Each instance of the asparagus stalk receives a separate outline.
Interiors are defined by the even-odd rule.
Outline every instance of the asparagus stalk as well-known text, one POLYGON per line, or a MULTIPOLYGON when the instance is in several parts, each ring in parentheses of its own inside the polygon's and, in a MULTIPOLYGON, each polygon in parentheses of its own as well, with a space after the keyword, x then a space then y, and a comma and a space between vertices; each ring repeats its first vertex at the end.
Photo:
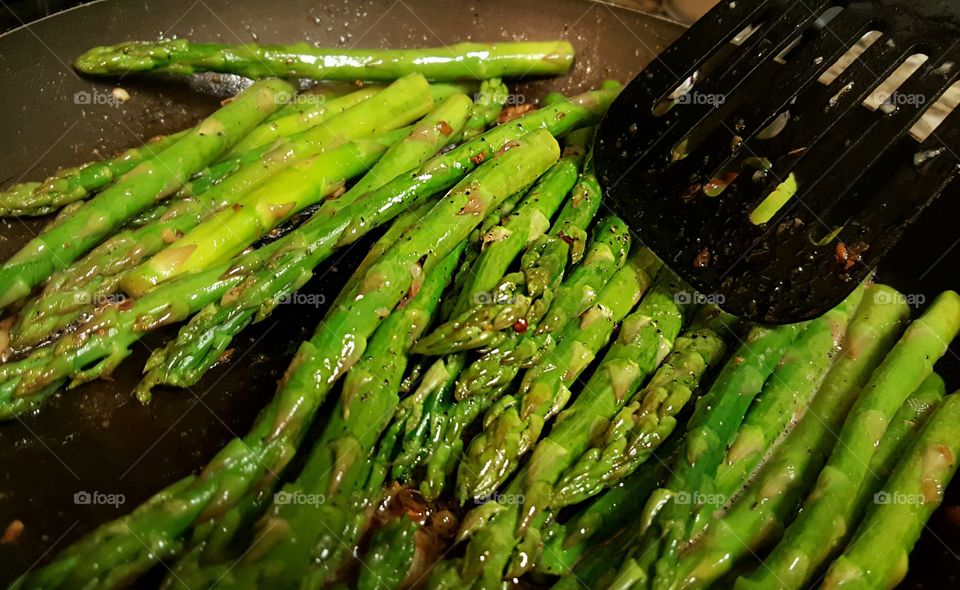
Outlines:
POLYGON ((875 369, 879 366, 902 332, 909 314, 908 308, 891 288, 875 284, 867 288, 861 305, 851 323, 839 356, 800 422, 764 465, 753 482, 722 517, 708 526, 703 535, 684 551, 678 567, 678 588, 705 588, 731 571, 738 562, 775 542, 788 523, 798 502, 816 478, 836 442, 835 433, 839 431, 850 408, 875 369))
MULTIPOLYGON (((158 384, 189 386, 195 384, 221 355, 234 337, 253 320, 255 311, 260 310, 260 318, 267 314, 263 305, 239 310, 237 305, 231 306, 222 303, 203 312, 182 329, 177 338, 152 354, 147 364, 148 373, 137 390, 139 395, 148 396, 152 387, 158 384)), ((325 202, 315 216, 322 217, 336 217, 335 211, 354 203, 369 191, 378 189, 389 181, 403 173, 418 167, 449 140, 463 125, 470 108, 470 102, 465 95, 458 94, 452 96, 414 127, 405 139, 394 145, 355 186, 334 201, 325 202)), ((267 295, 275 301, 298 289, 311 275, 300 273, 294 283, 283 292, 272 292, 267 295)), ((279 191, 265 190, 266 195, 273 193, 288 195, 279 191)), ((299 177, 295 174, 291 177, 295 180, 299 177)))
POLYGON ((333 215, 316 215, 295 232, 241 259, 229 274, 230 267, 224 266, 186 277, 154 291, 134 303, 132 310, 111 305, 100 311, 82 328, 57 343, 57 355, 52 355, 50 349, 39 350, 22 361, 0 369, 0 417, 9 417, 33 408, 54 392, 67 376, 80 383, 110 372, 128 353, 127 348, 142 334, 163 325, 182 321, 230 291, 232 295, 222 302, 231 305, 211 325, 236 326, 262 306, 269 311, 279 298, 307 280, 309 271, 326 258, 334 249, 351 243, 371 229, 395 216, 400 210, 452 185, 484 159, 513 145, 526 130, 544 128, 557 134, 599 117, 619 90, 605 90, 589 93, 500 126, 426 163, 415 177, 401 176, 333 215), (268 263, 272 272, 261 272, 244 280, 244 288, 232 291, 250 270, 259 269, 268 263), (86 335, 94 328, 103 333, 111 329, 112 338, 106 339, 97 334, 88 339, 86 335), (86 365, 93 368, 81 372, 86 365))
POLYGON ((957 456, 960 451, 960 434, 956 428, 960 415, 960 396, 952 395, 947 397, 931 418, 906 456, 883 487, 887 500, 876 505, 858 528, 853 540, 831 566, 823 582, 823 589, 895 588, 906 575, 910 551, 921 533, 926 522, 943 499, 943 492, 957 468, 957 456))
MULTIPOLYGON (((230 520, 223 516, 208 524, 215 534, 208 537, 201 559, 182 559, 172 577, 183 587, 209 586, 210 580, 219 579, 225 584, 241 584, 254 579, 251 571, 271 562, 283 569, 282 578, 305 573, 308 563, 301 551, 309 545, 303 543, 287 547, 285 537, 271 532, 279 526, 292 527, 300 538, 310 535, 326 547, 316 576, 326 577, 336 570, 351 547, 358 542, 369 511, 379 500, 380 486, 397 434, 387 433, 378 452, 377 443, 398 404, 400 383, 407 364, 409 347, 428 325, 444 289, 456 266, 462 250, 461 245, 428 273, 419 292, 403 306, 394 310, 374 333, 361 359, 345 376, 341 394, 328 422, 310 452, 305 466, 297 478, 275 495, 267 515, 258 525, 262 540, 250 550, 259 557, 228 569, 236 560, 226 548, 235 543, 234 535, 237 527, 223 525, 230 520), (291 501, 298 498, 323 500, 319 502, 291 501), (376 450, 379 463, 369 464, 376 450)), ((366 274, 366 269, 359 269, 353 274, 358 280, 366 274)))
MULTIPOLYGON (((224 265, 185 277, 158 288, 135 302, 106 306, 74 333, 67 335, 57 343, 55 352, 50 348, 41 349, 18 362, 0 366, 0 420, 34 408, 55 391, 64 380, 72 377, 77 384, 107 374, 125 358, 129 347, 140 335, 162 326, 182 321, 214 301, 232 304, 228 318, 248 314, 264 305, 269 310, 291 287, 303 284, 307 274, 336 248, 350 244, 371 229, 393 218, 399 211, 451 186, 484 159, 515 144, 526 129, 545 129, 553 133, 560 133, 578 125, 595 120, 617 94, 617 89, 587 93, 566 103, 538 111, 492 130, 477 138, 427 162, 415 176, 401 176, 332 216, 316 215, 294 232, 269 245, 242 257, 232 266, 224 265), (234 290, 243 280, 244 288, 234 290), (231 296, 221 301, 229 291, 231 296)), ((217 326, 227 323, 224 319, 213 322, 217 326)))
POLYGON ((234 257, 256 240, 300 211, 342 190, 348 180, 365 172, 393 145, 409 132, 405 128, 364 139, 356 140, 295 163, 274 175, 228 208, 213 214, 147 261, 128 272, 119 284, 123 291, 134 297, 142 295, 160 283, 180 275, 197 272, 234 257))
POLYGON ((738 586, 746 588, 767 588, 772 582, 783 588, 802 587, 834 555, 857 513, 857 492, 867 477, 869 464, 892 416, 914 389, 932 373, 933 363, 942 356, 960 328, 960 296, 950 290, 939 296, 921 317, 912 324, 881 366, 875 371, 843 426, 838 442, 797 518, 786 530, 782 539, 765 560, 765 567, 748 577, 738 580, 738 586))
POLYGON ((581 372, 586 369, 600 349, 608 342, 614 328, 636 304, 649 284, 649 254, 639 249, 610 280, 597 298, 596 303, 563 331, 558 340, 558 346, 544 361, 527 371, 516 394, 506 396, 498 400, 484 418, 484 430, 473 439, 458 469, 457 494, 460 501, 491 495, 515 469, 519 457, 531 449, 538 439, 546 422, 564 407, 570 396, 570 388, 581 372))
MULTIPOLYGON (((660 274, 635 311, 623 321, 618 338, 610 348, 591 378, 569 408, 560 413, 549 435, 541 440, 534 449, 529 461, 524 496, 525 500, 521 528, 525 528, 547 508, 560 508, 553 500, 553 486, 566 469, 587 449, 591 436, 605 427, 623 403, 633 395, 669 354, 682 327, 689 306, 674 296, 685 288, 676 276, 667 271, 660 274)), ((656 272, 661 263, 649 252, 651 260, 645 265, 656 272)))
POLYGON ((172 145, 127 173, 115 184, 86 203, 62 222, 30 241, 0 268, 0 309, 20 300, 57 270, 64 268, 99 243, 127 219, 173 193, 195 172, 203 168, 289 98, 293 92, 290 85, 277 79, 257 83, 243 92, 233 101, 206 119, 172 145))
MULTIPOLYGON (((344 112, 345 104, 338 109, 344 114, 317 123, 322 129, 308 132, 267 153, 263 160, 256 159, 215 171, 181 191, 183 198, 172 204, 152 222, 139 229, 122 232, 106 241, 84 258, 53 277, 42 295, 27 304, 13 332, 13 345, 24 346, 41 342, 100 304, 109 301, 120 282, 131 271, 130 281, 139 295, 152 283, 140 275, 149 274, 153 264, 167 268, 163 260, 133 269, 193 229, 212 213, 224 210, 235 203, 299 158, 307 158, 378 129, 389 130, 416 119, 430 102, 425 82, 414 76, 394 83, 375 98, 344 112), (224 174, 230 175, 215 186, 206 181, 224 174)), ((168 251, 176 263, 185 252, 178 245, 168 251)), ((358 155, 347 147, 339 146, 349 154, 358 155)), ((288 187, 276 196, 286 195, 288 187)), ((329 159, 324 159, 318 164, 329 163, 329 159)), ((292 179, 288 173, 286 183, 292 179)), ((307 188, 296 183, 297 188, 307 188)))
MULTIPOLYGON (((444 414, 444 433, 435 445, 427 466, 427 477, 420 489, 429 500, 438 497, 456 468, 464 443, 463 432, 503 394, 520 369, 519 363, 508 364, 500 362, 499 357, 512 353, 516 345, 532 337, 541 319, 538 318, 527 326, 526 332, 516 334, 467 367, 456 384, 456 396, 459 401, 444 414), (482 370, 472 372, 480 375, 466 382, 471 387, 465 387, 464 379, 478 362, 492 367, 493 371, 482 370), (478 386, 480 378, 484 383, 478 386)), ((607 218, 598 223, 596 237, 584 261, 560 288, 549 309, 556 316, 560 315, 559 308, 572 319, 589 308, 594 302, 600 287, 604 285, 624 261, 630 238, 625 226, 615 218, 607 218)), ((534 274, 539 266, 562 269, 569 247, 567 243, 552 236, 543 236, 524 257, 522 265, 527 275, 534 274), (550 244, 557 246, 552 253, 545 254, 539 247, 547 248, 550 244)), ((575 208, 581 209, 580 204, 568 201, 558 219, 569 218, 564 212, 575 208)), ((555 342, 550 334, 539 334, 538 341, 551 347, 555 342)), ((584 214, 584 223, 590 223, 584 214)))
POLYGON ((159 558, 170 554, 192 525, 227 512, 249 493, 252 498, 271 486, 275 478, 289 462, 334 383, 362 357, 371 333, 382 323, 383 311, 392 309, 411 291, 422 286, 422 272, 450 253, 481 220, 484 213, 511 194, 530 184, 559 158, 559 147, 548 131, 542 129, 525 135, 518 143, 461 181, 425 218, 413 226, 401 242, 367 270, 340 305, 331 310, 313 337, 302 344, 276 395, 258 417, 249 435, 228 444, 198 477, 186 479, 130 515, 98 529, 42 569, 29 576, 25 586, 68 587, 95 582, 107 586, 118 583, 117 575, 128 581, 135 572, 142 572, 159 558))
MULTIPOLYGON (((576 178, 578 157, 568 154, 552 167, 523 198, 517 208, 504 219, 499 211, 486 219, 483 225, 488 228, 479 239, 484 246, 471 263, 469 271, 458 276, 457 302, 451 307, 452 313, 463 312, 481 298, 500 280, 498 290, 515 279, 503 276, 523 248, 543 233, 553 212, 557 209, 576 178), (568 176, 567 182, 563 182, 564 175, 568 176)), ((401 481, 410 479, 413 469, 427 460, 434 468, 428 467, 428 476, 421 484, 421 490, 428 499, 436 498, 445 485, 450 455, 446 447, 439 451, 442 457, 432 458, 438 453, 438 445, 444 443, 447 428, 459 428, 450 424, 452 417, 465 415, 453 408, 451 393, 466 359, 462 353, 454 353, 437 360, 424 376, 424 385, 407 402, 417 405, 416 418, 410 421, 402 451, 394 463, 394 476, 401 481), (429 436, 432 444, 428 447, 424 444, 429 436), (443 468, 442 474, 437 471, 438 466, 443 468)), ((521 267, 522 274, 530 274, 545 259, 524 257, 521 267)), ((474 417, 481 410, 479 405, 471 404, 469 414, 474 417)), ((562 262, 567 256, 563 254, 555 258, 562 262)), ((583 135, 574 131, 575 139, 583 135)), ((562 268, 557 274, 562 276, 562 268)))
MULTIPOLYGON (((108 373, 128 355, 127 348, 141 335, 160 326, 182 321, 211 303, 219 301, 228 308, 216 311, 211 320, 202 320, 195 326, 199 333, 207 325, 213 326, 207 350, 218 346, 217 331, 226 325, 227 335, 235 334, 262 307, 266 314, 279 299, 307 281, 310 270, 325 259, 335 248, 347 245, 407 207, 454 184, 482 160, 516 142, 526 129, 544 128, 559 134, 579 124, 595 120, 617 94, 618 89, 587 93, 550 109, 544 109, 491 130, 479 137, 425 163, 416 176, 402 176, 331 215, 315 215, 295 232, 241 259, 234 267, 222 266, 189 276, 159 288, 134 303, 132 310, 115 305, 101 310, 85 326, 58 343, 56 356, 48 349, 38 351, 22 361, 0 369, 0 417, 9 417, 33 408, 56 390, 62 380, 72 376, 78 383, 108 373), (88 340, 86 336, 93 328, 113 331, 109 340, 96 334, 88 340), (265 272, 250 273, 266 266, 265 272), (81 373, 80 369, 86 366, 94 367, 81 373)), ((220 356, 199 357, 201 367, 206 367, 220 356)))
POLYGON ((861 301, 865 287, 861 286, 839 305, 808 324, 806 329, 787 350, 773 374, 747 414, 717 471, 714 488, 718 495, 728 498, 735 495, 784 433, 801 418, 829 371, 837 350, 842 344, 848 325, 861 301))
POLYGON ((723 457, 724 449, 735 433, 750 404, 760 391, 788 347, 805 326, 801 323, 774 327, 755 326, 721 372, 707 394, 699 399, 693 415, 688 423, 685 447, 674 464, 670 480, 665 488, 656 492, 647 504, 643 539, 633 552, 636 556, 625 560, 618 573, 615 584, 625 584, 644 581, 649 574, 648 570, 658 559, 672 555, 689 530, 695 513, 695 508, 686 498, 701 500, 709 497, 712 478, 723 457), (679 501, 670 501, 676 495, 679 501))
POLYGON ((631 396, 591 448, 585 451, 555 484, 551 495, 553 506, 560 507, 578 503, 623 480, 649 459, 651 455, 676 428, 678 414, 685 407, 708 372, 723 360, 736 319, 708 305, 699 311, 692 324, 677 340, 673 350, 645 387, 631 396))
POLYGON ((363 565, 357 583, 357 590, 389 590, 400 588, 413 564, 417 546, 413 539, 420 529, 418 523, 405 514, 399 518, 389 522, 374 533, 370 546, 362 560, 363 565))
POLYGON ((271 145, 278 140, 296 135, 320 124, 370 98, 382 91, 384 87, 379 85, 368 85, 353 92, 329 100, 323 95, 299 95, 295 98, 302 107, 281 117, 275 117, 262 124, 238 142, 223 156, 224 160, 240 157, 256 149, 271 145), (308 101, 307 98, 313 98, 313 102, 308 101))
POLYGON ((206 44, 193 43, 185 39, 149 42, 129 42, 114 46, 92 48, 78 58, 73 66, 82 73, 96 75, 122 75, 130 73, 191 74, 210 71, 236 74, 252 78, 271 76, 310 78, 320 80, 392 80, 413 72, 420 73, 432 80, 486 79, 496 77, 561 75, 567 72, 573 62, 573 47, 565 41, 484 44, 476 43, 459 43, 438 48, 406 49, 401 50, 320 48, 304 43, 274 46, 206 44))
MULTIPOLYGON (((530 462, 504 495, 517 500, 500 507, 492 525, 500 532, 475 536, 467 550, 467 577, 475 577, 480 571, 485 580, 500 580, 513 543, 504 547, 504 537, 513 537, 515 527, 521 531, 525 541, 521 562, 525 571, 533 566, 540 540, 539 517, 549 503, 548 489, 555 478, 569 462, 568 456, 575 452, 582 439, 589 437, 589 433, 580 431, 591 426, 591 411, 605 396, 615 398, 618 394, 615 390, 636 388, 666 355, 681 327, 685 310, 673 300, 678 286, 676 278, 670 273, 663 273, 642 300, 636 311, 623 320, 619 340, 614 343, 573 405, 562 413, 550 435, 535 446, 530 462), (501 553, 500 559, 487 558, 478 560, 470 556, 489 556, 501 553)), ((660 262, 648 251, 641 249, 633 258, 640 291, 645 291, 653 280, 652 275, 659 270, 660 262)), ((524 573, 515 567, 506 576, 515 577, 524 573)))
POLYGON ((110 184, 143 162, 153 157, 174 144, 189 132, 184 131, 172 135, 159 137, 141 146, 127 150, 119 155, 106 160, 91 162, 78 166, 63 169, 41 182, 19 183, 0 193, 0 216, 37 216, 49 214, 68 204, 84 200, 100 189, 110 184))
POLYGON ((121 283, 124 290, 136 296, 160 282, 182 273, 195 272, 234 255, 262 234, 304 208, 344 187, 346 180, 372 166, 371 173, 360 180, 336 207, 342 207, 352 202, 360 195, 377 188, 401 174, 419 166, 447 142, 456 129, 461 128, 471 108, 469 99, 461 94, 450 98, 413 130, 399 130, 366 140, 355 141, 298 162, 276 174, 233 206, 210 217, 185 236, 143 265, 129 273, 121 283), (402 143, 391 148, 402 136, 408 139, 402 143), (386 161, 377 162, 387 149, 386 161))

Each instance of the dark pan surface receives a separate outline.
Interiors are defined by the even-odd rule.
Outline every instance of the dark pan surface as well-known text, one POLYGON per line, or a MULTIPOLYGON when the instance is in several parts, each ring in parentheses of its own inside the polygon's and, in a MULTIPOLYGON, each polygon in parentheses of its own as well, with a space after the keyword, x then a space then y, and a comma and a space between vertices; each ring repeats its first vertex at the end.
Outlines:
MULTIPOLYGON (((220 97, 234 93, 235 84, 203 81, 161 83, 128 78, 119 82, 134 98, 122 105, 101 104, 115 84, 78 78, 68 66, 75 56, 92 46, 163 35, 229 42, 292 42, 304 39, 332 46, 431 46, 463 40, 537 39, 568 38, 579 52, 574 73, 564 79, 527 82, 513 87, 529 101, 551 90, 572 91, 592 86, 609 77, 628 81, 681 30, 677 25, 634 12, 579 0, 476 0, 467 3, 444 0, 323 0, 319 1, 111 0, 81 7, 0 36, 0 184, 43 177, 59 167, 87 161, 99 154, 109 155, 149 137, 183 128, 216 108, 220 97), (78 92, 91 93, 88 105, 74 99, 78 92)), ((163 486, 201 467, 228 439, 244 433, 258 410, 267 401, 299 342, 310 334, 324 312, 323 305, 282 305, 270 319, 247 330, 237 341, 231 362, 214 370, 192 390, 157 390, 150 406, 142 406, 129 396, 149 351, 168 334, 143 342, 110 382, 97 382, 60 395, 35 416, 0 425, 0 531, 15 518, 27 527, 16 544, 0 545, 0 586, 46 559, 99 524, 133 508, 163 486), (123 494, 121 507, 76 504, 75 493, 123 494)), ((916 554, 909 588, 956 586, 960 537, 940 513, 916 554)), ((328 263, 305 290, 332 298, 347 277, 362 247, 328 263)), ((0 260, 5 259, 41 227, 43 222, 0 221, 0 260)), ((913 251, 943 251, 954 239, 948 209, 940 209, 942 233, 910 237, 915 244, 901 257, 909 268, 913 251)), ((905 292, 931 294, 956 284, 956 274, 936 268, 917 281, 888 277, 905 292)))

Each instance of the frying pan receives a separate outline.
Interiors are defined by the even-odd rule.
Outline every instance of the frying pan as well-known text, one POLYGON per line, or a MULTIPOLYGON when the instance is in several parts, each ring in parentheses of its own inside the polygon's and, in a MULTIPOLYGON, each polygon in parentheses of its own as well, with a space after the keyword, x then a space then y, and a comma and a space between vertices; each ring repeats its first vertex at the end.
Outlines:
MULTIPOLYGON (((481 41, 568 38, 578 51, 574 73, 561 79, 525 81, 512 87, 529 102, 552 90, 574 92, 596 85, 608 77, 627 81, 683 30, 679 25, 629 10, 582 0, 474 0, 468 3, 445 0, 274 0, 270 2, 215 0, 107 0, 72 9, 0 36, 0 184, 44 177, 57 168, 108 155, 153 136, 184 128, 215 109, 222 98, 235 93, 242 81, 231 77, 162 81, 127 78, 119 82, 79 79, 68 66, 80 52, 93 46, 166 35, 232 43, 312 41, 322 45, 385 47, 432 46, 467 39, 481 41), (116 84, 127 90, 133 99, 120 105, 107 97, 116 84)), ((170 332, 146 338, 109 381, 92 383, 53 398, 38 414, 0 425, 0 530, 16 518, 26 525, 17 542, 0 546, 0 586, 36 566, 99 524, 132 509, 162 487, 198 469, 230 438, 244 433, 267 400, 301 340, 308 337, 325 312, 324 305, 281 305, 268 320, 250 328, 236 342, 232 361, 215 369, 191 390, 158 389, 151 404, 143 406, 130 396, 146 357, 170 332), (84 493, 112 494, 117 505, 83 503, 84 493)), ((880 277, 926 302, 944 288, 956 287, 956 257, 942 256, 955 239, 950 225, 958 206, 942 198, 921 233, 908 235, 880 277)), ((914 554, 908 588, 955 586, 960 566, 960 527, 949 524, 950 507, 960 496, 960 485, 954 485, 914 554)), ((332 300, 364 250, 362 245, 329 261, 305 290, 332 300)), ((0 220, 0 260, 6 259, 48 220, 0 220)), ((938 367, 954 388, 960 383, 957 356, 950 356, 938 367)))

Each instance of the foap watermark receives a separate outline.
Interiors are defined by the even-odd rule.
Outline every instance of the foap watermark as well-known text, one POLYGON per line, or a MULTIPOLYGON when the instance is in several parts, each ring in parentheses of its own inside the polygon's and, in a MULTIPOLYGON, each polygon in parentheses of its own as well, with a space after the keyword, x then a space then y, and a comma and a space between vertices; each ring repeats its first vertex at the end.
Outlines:
POLYGON ((679 291, 674 294, 674 302, 679 305, 704 304, 721 305, 725 303, 725 296, 722 294, 704 294, 694 291, 679 291))
POLYGON ((509 494, 494 492, 493 494, 478 496, 473 499, 476 504, 484 504, 490 502, 496 502, 503 505, 512 506, 519 506, 525 504, 525 496, 522 494, 509 494))
POLYGON ((696 91, 692 91, 681 95, 675 99, 676 104, 683 105, 703 105, 715 107, 722 106, 726 100, 725 95, 714 93, 703 93, 696 91))
POLYGON ((518 299, 517 295, 513 294, 496 293, 484 291, 481 291, 474 294, 472 298, 474 305, 492 305, 494 304, 509 305, 516 303, 518 299))
POLYGON ((280 305, 300 305, 316 307, 320 307, 326 304, 326 297, 324 294, 312 293, 305 293, 295 292, 280 296, 277 302, 280 305))
POLYGON ((887 105, 896 107, 905 106, 910 106, 919 107, 926 104, 927 98, 923 94, 877 91, 872 98, 872 102, 881 105, 887 105))
POLYGON ((899 492, 890 492, 882 490, 874 494, 873 499, 874 504, 881 505, 912 505, 910 506, 923 505, 926 501, 924 494, 910 494, 899 492))
POLYGON ((308 92, 294 95, 281 93, 274 96, 275 104, 283 106, 291 104, 305 106, 322 106, 327 102, 328 97, 321 93, 315 93, 308 92))
POLYGON ((118 493, 105 493, 97 491, 88 491, 83 490, 76 492, 73 496, 74 505, 103 505, 112 506, 118 508, 125 503, 125 495, 118 493))
POLYGON ((915 293, 905 294, 891 290, 883 289, 874 294, 874 302, 880 304, 897 304, 901 305, 905 304, 911 307, 918 308, 926 303, 926 296, 921 293, 915 293))
POLYGON ((672 498, 673 502, 680 505, 714 506, 719 507, 726 503, 727 497, 721 494, 709 494, 698 492, 692 492, 681 491, 674 494, 672 498))
POLYGON ((473 98, 476 104, 484 106, 496 105, 515 106, 524 105, 527 101, 525 95, 519 94, 500 92, 481 92, 475 94, 473 98))
POLYGON ((121 88, 115 88, 109 92, 105 92, 97 90, 87 91, 82 90, 77 92, 73 95, 73 102, 77 105, 104 105, 113 107, 117 107, 131 99, 129 92, 121 88))
POLYGON ((274 503, 278 505, 294 505, 319 506, 325 503, 325 494, 306 493, 298 491, 281 491, 274 494, 274 503))

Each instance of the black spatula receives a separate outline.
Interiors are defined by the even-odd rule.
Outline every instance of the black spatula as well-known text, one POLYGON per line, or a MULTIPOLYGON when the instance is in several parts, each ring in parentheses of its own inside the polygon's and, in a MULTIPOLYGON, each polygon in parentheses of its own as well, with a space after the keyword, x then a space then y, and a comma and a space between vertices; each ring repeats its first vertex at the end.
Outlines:
POLYGON ((960 112, 950 112, 956 104, 952 88, 960 73, 960 4, 955 0, 871 0, 840 2, 821 0, 724 0, 646 68, 621 94, 600 126, 595 147, 596 167, 609 203, 671 268, 730 312, 764 322, 792 322, 818 316, 843 299, 867 275, 927 204, 944 192, 959 193, 960 112), (951 113, 932 132, 921 129, 933 110, 951 113))

